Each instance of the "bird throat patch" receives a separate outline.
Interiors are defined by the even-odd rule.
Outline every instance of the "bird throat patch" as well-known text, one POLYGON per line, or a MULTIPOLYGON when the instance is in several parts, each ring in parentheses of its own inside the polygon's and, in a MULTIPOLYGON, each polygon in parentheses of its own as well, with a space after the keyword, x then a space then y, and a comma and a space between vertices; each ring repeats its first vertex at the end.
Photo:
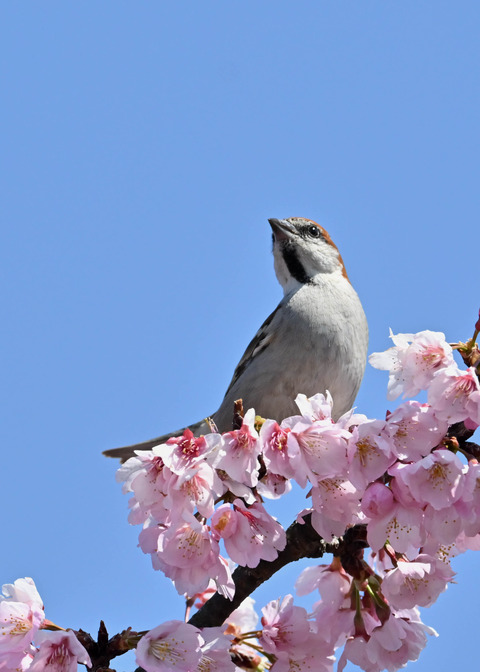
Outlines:
POLYGON ((282 247, 282 255, 289 272, 295 280, 302 284, 306 284, 311 281, 311 277, 306 272, 298 256, 296 247, 291 241, 285 241, 282 247))

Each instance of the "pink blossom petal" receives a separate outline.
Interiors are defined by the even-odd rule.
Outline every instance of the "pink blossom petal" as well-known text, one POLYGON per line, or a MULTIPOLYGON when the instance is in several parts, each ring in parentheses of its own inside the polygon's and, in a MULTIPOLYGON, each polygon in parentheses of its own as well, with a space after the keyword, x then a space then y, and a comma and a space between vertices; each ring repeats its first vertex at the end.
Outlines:
POLYGON ((192 672, 197 669, 202 656, 201 647, 204 641, 198 629, 181 621, 172 620, 164 623, 151 630, 139 641, 136 651, 136 662, 148 672, 192 672))

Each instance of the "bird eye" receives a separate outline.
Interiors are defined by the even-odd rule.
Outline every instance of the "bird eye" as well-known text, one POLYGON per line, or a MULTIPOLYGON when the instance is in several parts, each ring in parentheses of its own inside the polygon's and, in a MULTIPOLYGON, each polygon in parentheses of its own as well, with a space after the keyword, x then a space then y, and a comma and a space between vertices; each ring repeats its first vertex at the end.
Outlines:
POLYGON ((321 233, 319 228, 316 226, 313 225, 308 227, 308 232, 312 237, 316 238, 320 237, 321 233))

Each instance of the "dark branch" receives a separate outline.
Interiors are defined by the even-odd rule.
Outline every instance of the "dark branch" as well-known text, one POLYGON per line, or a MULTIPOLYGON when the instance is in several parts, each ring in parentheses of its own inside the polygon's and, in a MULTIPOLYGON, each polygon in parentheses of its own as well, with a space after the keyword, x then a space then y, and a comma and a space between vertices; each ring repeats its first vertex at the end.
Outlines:
POLYGON ((473 436, 475 430, 467 429, 463 421, 462 422, 458 422, 450 426, 447 434, 449 437, 453 437, 457 438, 460 444, 466 441, 473 436))
POLYGON ((92 663, 92 667, 88 668, 94 672, 114 672, 109 666, 112 659, 127 652, 132 647, 127 640, 137 633, 132 633, 130 628, 116 635, 109 639, 107 630, 103 621, 101 621, 96 642, 90 634, 82 630, 73 631, 80 643, 84 646, 88 653, 92 663))
POLYGON ((468 440, 473 436, 475 430, 466 427, 463 421, 454 424, 450 426, 447 435, 448 439, 453 439, 458 441, 458 448, 465 454, 480 461, 480 446, 477 444, 468 440))

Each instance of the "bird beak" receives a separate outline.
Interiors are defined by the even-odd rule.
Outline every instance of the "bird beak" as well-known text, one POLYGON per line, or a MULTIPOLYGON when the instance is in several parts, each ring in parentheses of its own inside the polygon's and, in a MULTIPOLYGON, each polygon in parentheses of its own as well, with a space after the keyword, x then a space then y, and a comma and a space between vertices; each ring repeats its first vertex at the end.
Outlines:
POLYGON ((292 224, 285 220, 281 220, 274 218, 268 220, 271 226, 276 241, 287 240, 297 233, 296 229, 292 224))

